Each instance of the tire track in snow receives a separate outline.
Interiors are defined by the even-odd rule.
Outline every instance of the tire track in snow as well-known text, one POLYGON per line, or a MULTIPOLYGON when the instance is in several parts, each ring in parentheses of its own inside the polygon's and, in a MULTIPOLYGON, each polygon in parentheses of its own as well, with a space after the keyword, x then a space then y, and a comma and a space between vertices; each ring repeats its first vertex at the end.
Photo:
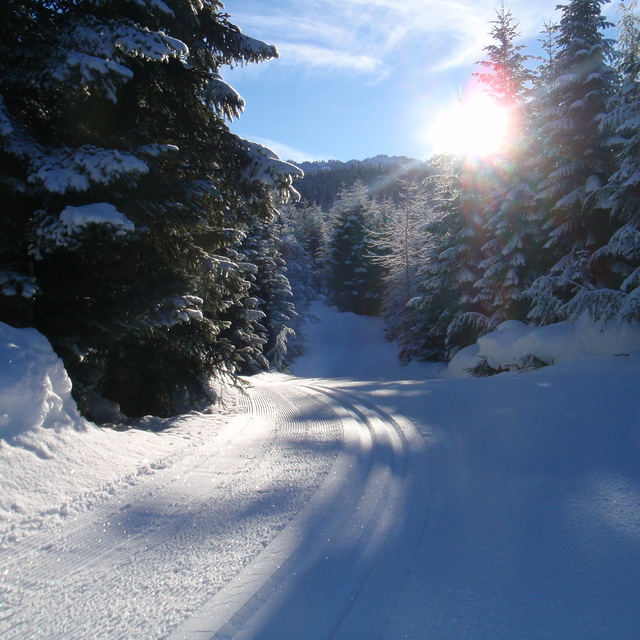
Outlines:
POLYGON ((9 608, 7 617, 0 620, 0 635, 8 640, 40 635, 52 639, 120 638, 159 639, 196 610, 256 556, 290 520, 312 494, 334 458, 339 437, 335 420, 305 421, 284 417, 267 394, 251 393, 247 416, 228 425, 191 455, 154 474, 137 485, 117 493, 112 500, 74 519, 64 520, 54 532, 33 535, 25 545, 18 545, 10 557, 5 553, 1 563, 9 608), (310 442, 313 451, 304 449, 310 442))
MULTIPOLYGON (((408 572, 425 524, 428 486, 424 463, 425 446, 421 437, 409 422, 398 416, 393 416, 347 392, 307 383, 299 386, 310 397, 320 399, 339 419, 344 428, 343 446, 332 470, 309 503, 257 559, 220 592, 194 617, 171 634, 168 640, 301 640, 350 640, 376 637, 391 610, 408 572)), ((294 405, 298 410, 302 402, 293 383, 282 385, 279 395, 296 394, 294 405)))

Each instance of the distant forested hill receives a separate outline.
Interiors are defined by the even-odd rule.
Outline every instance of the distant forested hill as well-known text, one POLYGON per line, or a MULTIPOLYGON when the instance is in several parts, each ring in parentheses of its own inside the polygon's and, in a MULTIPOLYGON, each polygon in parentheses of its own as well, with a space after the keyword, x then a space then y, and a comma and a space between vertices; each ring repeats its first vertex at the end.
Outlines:
POLYGON ((306 173, 304 178, 296 181, 296 188, 307 202, 319 205, 323 211, 328 211, 334 203, 340 189, 352 187, 358 180, 367 186, 371 195, 376 199, 381 198, 397 199, 400 189, 399 179, 426 178, 434 170, 425 162, 405 157, 390 157, 383 154, 363 160, 352 160, 345 162, 336 160, 294 163, 306 173))

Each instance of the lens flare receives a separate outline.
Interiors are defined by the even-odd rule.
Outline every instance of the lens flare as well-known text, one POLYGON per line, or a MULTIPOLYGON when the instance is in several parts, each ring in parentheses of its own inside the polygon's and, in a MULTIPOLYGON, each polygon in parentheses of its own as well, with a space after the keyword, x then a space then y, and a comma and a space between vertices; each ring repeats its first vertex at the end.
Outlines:
POLYGON ((437 154, 446 153, 457 155, 486 156, 498 153, 506 141, 510 125, 510 118, 508 110, 498 104, 495 100, 485 93, 477 92, 464 101, 458 101, 450 107, 441 111, 434 119, 428 133, 429 141, 437 154))

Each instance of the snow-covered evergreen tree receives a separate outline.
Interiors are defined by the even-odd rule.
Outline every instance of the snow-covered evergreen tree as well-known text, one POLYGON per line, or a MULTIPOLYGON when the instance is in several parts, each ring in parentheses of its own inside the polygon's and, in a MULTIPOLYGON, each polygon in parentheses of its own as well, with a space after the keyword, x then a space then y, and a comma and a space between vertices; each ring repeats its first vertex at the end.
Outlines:
POLYGON ((604 36, 604 29, 609 26, 600 9, 609 0, 572 0, 561 7, 562 15, 557 31, 555 56, 546 69, 546 90, 543 107, 537 106, 541 136, 542 151, 538 163, 542 180, 538 197, 541 214, 539 223, 549 236, 544 248, 548 256, 550 268, 526 291, 531 303, 530 319, 542 324, 564 319, 564 305, 583 291, 603 286, 591 267, 590 256, 607 241, 612 231, 608 212, 595 195, 607 181, 614 165, 609 139, 600 126, 606 115, 610 98, 616 86, 616 75, 612 65, 612 43, 604 36))
POLYGON ((352 187, 341 192, 337 201, 330 213, 331 223, 322 253, 322 280, 328 301, 342 311, 348 311, 365 315, 377 315, 380 309, 381 295, 381 268, 374 260, 375 252, 370 235, 376 226, 375 208, 364 185, 358 182, 352 187))
POLYGON ((484 202, 486 206, 480 217, 485 240, 481 250, 483 259, 479 262, 480 276, 473 281, 475 310, 463 314, 452 328, 452 332, 463 330, 467 324, 473 325, 477 334, 489 331, 506 319, 518 317, 519 298, 522 292, 532 282, 536 251, 535 235, 531 220, 534 207, 534 186, 536 181, 528 156, 532 143, 532 134, 528 99, 533 83, 533 74, 525 64, 532 58, 522 52, 524 47, 513 42, 519 35, 511 14, 502 7, 498 12, 491 31, 495 43, 485 47, 487 59, 479 63, 483 70, 475 74, 485 86, 485 90, 510 114, 510 126, 500 155, 490 163, 491 191, 484 202))
POLYGON ((3 243, 1 253, 2 309, 14 322, 33 324, 49 338, 72 374, 75 394, 86 409, 94 393, 118 402, 130 416, 150 412, 165 415, 210 398, 208 380, 212 375, 234 370, 230 344, 219 337, 227 325, 219 318, 241 298, 248 285, 247 276, 227 248, 239 241, 245 224, 272 216, 276 191, 287 191, 297 170, 260 146, 242 140, 230 132, 226 120, 239 115, 245 103, 219 74, 222 65, 264 61, 277 55, 276 49, 239 32, 216 0, 53 0, 47 3, 11 2, 3 6, 6 33, 0 49, 0 163, 2 188, 12 204, 2 217, 2 228, 11 230, 12 243, 3 243), (33 303, 11 304, 19 295, 33 303))
POLYGON ((280 371, 285 370, 288 363, 288 343, 295 333, 294 327, 297 313, 293 300, 293 295, 287 275, 287 268, 281 252, 283 230, 281 224, 268 224, 256 222, 240 248, 246 262, 255 266, 250 295, 255 302, 255 309, 264 314, 261 323, 261 332, 264 342, 264 347, 260 354, 256 354, 245 366, 245 372, 253 373, 265 367, 258 365, 262 357, 266 358, 270 367, 280 371))
POLYGON ((385 324, 385 331, 389 340, 396 340, 410 331, 410 327, 413 322, 408 304, 418 293, 418 273, 421 267, 425 242, 424 231, 429 209, 429 189, 425 181, 403 181, 399 204, 384 202, 384 223, 377 233, 372 234, 372 240, 379 254, 376 260, 383 268, 382 282, 383 288, 381 314, 385 324))
POLYGON ((405 362, 413 359, 435 361, 444 360, 458 348, 448 343, 449 327, 461 311, 463 294, 460 290, 461 273, 464 267, 464 237, 466 229, 465 217, 462 213, 460 171, 460 159, 447 156, 442 156, 432 160, 433 174, 428 180, 429 200, 427 204, 426 219, 422 230, 425 241, 422 249, 421 266, 418 273, 417 294, 408 304, 408 315, 407 330, 397 338, 401 346, 400 359, 405 362))
POLYGON ((318 205, 302 200, 296 203, 285 203, 279 207, 284 225, 284 234, 290 234, 301 247, 310 259, 307 266, 318 272, 320 255, 326 234, 326 220, 327 214, 323 213, 318 205))
MULTIPOLYGON (((620 77, 619 87, 612 99, 610 112, 602 125, 603 130, 611 136, 618 162, 617 170, 612 175, 607 185, 596 194, 602 207, 609 208, 611 220, 615 230, 605 245, 599 248, 590 258, 590 268, 600 275, 600 279, 606 286, 610 308, 598 312, 618 316, 621 320, 640 322, 640 308, 636 301, 640 296, 640 195, 640 135, 638 129, 640 118, 640 18, 637 13, 637 4, 635 0, 627 4, 621 3, 619 7, 621 16, 618 25, 617 54, 617 67, 620 77)), ((599 289, 582 294, 582 301, 602 299, 605 291, 599 289)))

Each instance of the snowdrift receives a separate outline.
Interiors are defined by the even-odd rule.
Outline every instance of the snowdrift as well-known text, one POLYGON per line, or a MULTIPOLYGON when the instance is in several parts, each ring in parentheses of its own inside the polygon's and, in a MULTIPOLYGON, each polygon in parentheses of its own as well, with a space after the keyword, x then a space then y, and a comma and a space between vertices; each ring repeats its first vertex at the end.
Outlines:
POLYGON ((629 356, 633 354, 640 354, 640 330, 627 324, 598 324, 585 320, 574 323, 563 322, 539 328, 529 326, 519 321, 509 320, 500 324, 496 330, 478 339, 477 343, 463 349, 455 355, 449 364, 449 373, 457 378, 471 375, 469 371, 484 363, 495 371, 532 369, 533 361, 537 362, 537 366, 556 364, 584 356, 629 356))
MULTIPOLYGON (((34 329, 18 329, 0 322, 0 548, 21 538, 26 531, 50 526, 55 518, 81 512, 109 497, 119 486, 135 484, 141 478, 168 464, 167 456, 189 444, 194 445, 205 438, 185 428, 183 432, 161 437, 152 432, 133 429, 123 432, 98 427, 81 416, 71 395, 72 385, 62 363, 45 337, 34 329)), ((182 418, 177 418, 166 423, 177 424, 182 418)))
POLYGON ((87 424, 79 415, 75 402, 71 396, 72 385, 61 360, 54 352, 46 338, 34 329, 18 329, 0 322, 0 439, 13 442, 26 432, 36 429, 61 429, 67 427, 78 429, 86 429, 87 424))

